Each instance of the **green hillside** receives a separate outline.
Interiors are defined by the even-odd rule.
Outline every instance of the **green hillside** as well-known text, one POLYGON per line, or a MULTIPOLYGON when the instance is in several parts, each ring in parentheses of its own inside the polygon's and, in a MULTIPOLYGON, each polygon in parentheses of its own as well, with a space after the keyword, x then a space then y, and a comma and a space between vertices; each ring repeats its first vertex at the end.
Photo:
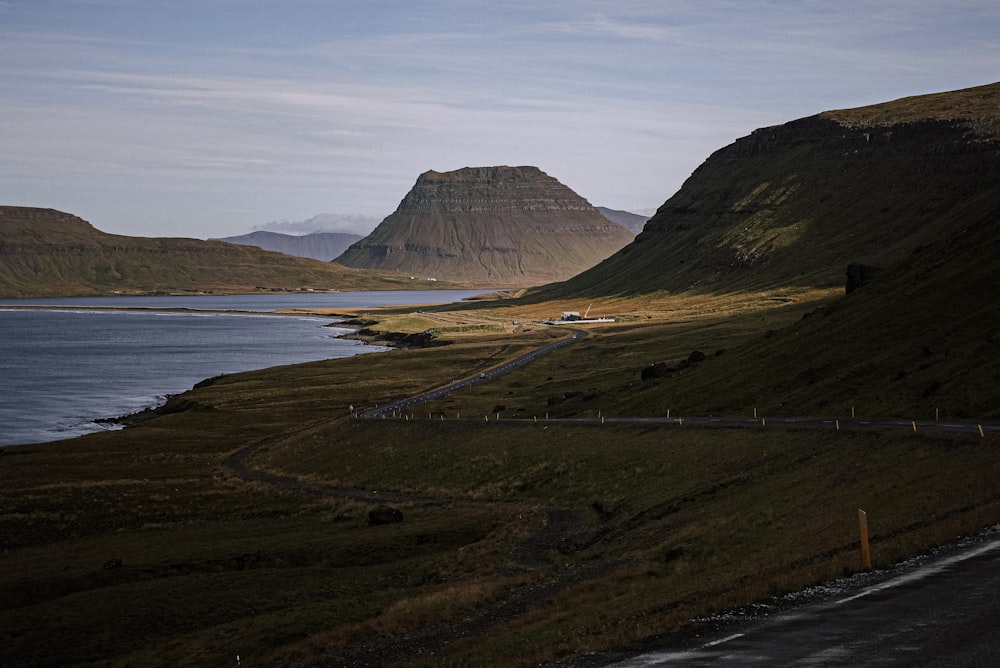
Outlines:
POLYGON ((12 297, 122 294, 197 293, 237 293, 270 290, 280 291, 362 289, 398 289, 415 287, 408 277, 348 269, 341 266, 222 242, 175 238, 142 238, 105 234, 76 216, 48 209, 0 206, 0 296, 12 297))
POLYGON ((723 292, 793 286, 842 286, 848 263, 884 267, 905 258, 919 246, 947 238, 972 224, 1000 219, 1000 83, 954 92, 915 97, 858 109, 827 112, 774 127, 760 129, 711 155, 659 210, 632 244, 599 265, 562 284, 542 290, 538 298, 642 294, 658 291, 723 292))
MULTIPOLYGON (((1000 303, 999 84, 819 115, 756 132, 711 156, 623 251, 573 279, 536 290, 526 298, 352 312, 372 332, 422 332, 445 344, 220 376, 170 400, 158 414, 127 428, 57 443, 0 447, 0 665, 233 665, 304 666, 605 666, 678 638, 714 637, 731 632, 718 624, 790 604, 841 590, 836 579, 866 570, 859 553, 858 508, 869 514, 874 571, 851 581, 859 586, 892 576, 898 563, 1000 523, 1000 399, 1000 303), (489 371, 569 334, 539 320, 591 305, 595 314, 615 316, 614 323, 587 325, 590 335, 493 379, 489 371), (483 381, 424 404, 405 404, 396 419, 358 420, 356 410, 386 405, 467 378, 483 381), (744 428, 606 421, 606 416, 760 416, 744 428), (782 425, 768 416, 850 417, 903 417, 887 427, 782 425), (966 430, 910 429, 910 420, 967 418, 966 430)), ((83 266, 61 257, 153 258, 186 246, 187 240, 135 240, 121 250, 94 232, 54 221, 47 232, 46 271, 83 266)), ((2 240, 45 247, 34 228, 2 240)))

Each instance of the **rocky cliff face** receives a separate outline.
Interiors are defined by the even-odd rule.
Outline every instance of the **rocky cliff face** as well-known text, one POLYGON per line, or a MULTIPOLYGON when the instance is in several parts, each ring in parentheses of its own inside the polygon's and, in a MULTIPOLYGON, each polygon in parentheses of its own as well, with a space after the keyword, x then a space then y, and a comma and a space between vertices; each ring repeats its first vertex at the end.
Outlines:
POLYGON ((789 285, 842 286, 848 263, 881 268, 902 260, 920 246, 947 237, 975 221, 1000 219, 1000 83, 973 89, 911 98, 865 108, 830 112, 758 130, 711 155, 660 209, 630 246, 565 286, 569 290, 626 292, 702 290, 721 291, 789 285))
POLYGON ((336 261, 349 267, 400 271, 417 276, 510 286, 538 284, 566 279, 596 264, 630 242, 633 234, 602 217, 585 199, 535 167, 502 167, 467 168, 445 173, 430 171, 422 174, 396 210, 366 238, 354 244, 336 261))

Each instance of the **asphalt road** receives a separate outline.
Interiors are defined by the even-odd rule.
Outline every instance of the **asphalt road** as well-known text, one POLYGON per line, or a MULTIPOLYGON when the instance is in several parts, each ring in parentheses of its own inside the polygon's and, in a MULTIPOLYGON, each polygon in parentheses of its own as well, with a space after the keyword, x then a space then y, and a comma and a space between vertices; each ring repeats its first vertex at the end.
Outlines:
POLYGON ((616 668, 646 668, 658 666, 894 666, 986 667, 1000 664, 1000 539, 995 537, 907 569, 902 573, 864 587, 836 593, 818 602, 777 613, 756 621, 727 628, 666 650, 646 653, 612 665, 616 668))
POLYGON ((373 408, 361 411, 359 417, 367 419, 389 418, 399 413, 404 413, 406 409, 416 405, 441 398, 455 391, 494 379, 557 349, 578 341, 588 336, 588 331, 577 329, 571 329, 572 336, 546 345, 499 366, 490 369, 474 377, 461 380, 440 388, 409 398, 403 399, 373 408))
MULTIPOLYGON (((679 416, 617 417, 600 417, 551 419, 552 423, 634 423, 725 428, 766 428, 767 424, 828 429, 872 428, 887 429, 905 429, 915 431, 945 431, 986 434, 991 433, 1000 433, 1000 424, 971 421, 939 420, 910 420, 898 418, 775 417, 736 417, 732 416, 686 417, 679 416)), ((476 376, 458 381, 422 394, 360 411, 358 417, 366 419, 384 419, 403 414, 409 409, 417 405, 441 398, 453 392, 492 380, 555 350, 583 339, 589 334, 585 329, 571 329, 572 336, 544 346, 476 376)), ((509 420, 505 422, 534 422, 534 419, 509 420)))

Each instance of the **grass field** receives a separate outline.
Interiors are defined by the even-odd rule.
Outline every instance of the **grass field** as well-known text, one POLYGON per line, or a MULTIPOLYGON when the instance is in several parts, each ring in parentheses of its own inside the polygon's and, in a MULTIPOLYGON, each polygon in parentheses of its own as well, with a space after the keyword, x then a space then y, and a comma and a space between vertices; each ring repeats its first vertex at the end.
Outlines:
MULTIPOLYGON (((1000 521, 1000 443, 992 436, 914 434, 910 431, 713 430, 672 427, 546 424, 528 419, 539 412, 583 416, 602 410, 638 411, 644 401, 663 409, 663 387, 641 381, 639 374, 650 362, 680 360, 701 349, 714 365, 737 364, 743 343, 792 325, 832 296, 805 291, 720 298, 663 297, 598 305, 620 321, 527 367, 415 411, 412 419, 367 421, 352 419, 349 407, 369 407, 475 374, 560 336, 559 330, 529 324, 561 309, 554 303, 521 308, 500 302, 427 314, 387 311, 362 315, 386 331, 437 331, 449 344, 221 377, 171 401, 164 415, 126 429, 57 443, 0 448, 0 665, 204 666, 240 665, 531 665, 617 647, 683 627, 698 615, 749 603, 860 569, 856 513, 862 507, 869 513, 876 568, 1000 521), (372 526, 368 513, 384 505, 400 510, 404 521, 372 526), (250 470, 271 477, 250 479, 232 462, 242 452, 250 470)), ((732 397, 731 412, 751 410, 754 398, 732 397)), ((698 410, 699 394, 684 407, 698 410)))

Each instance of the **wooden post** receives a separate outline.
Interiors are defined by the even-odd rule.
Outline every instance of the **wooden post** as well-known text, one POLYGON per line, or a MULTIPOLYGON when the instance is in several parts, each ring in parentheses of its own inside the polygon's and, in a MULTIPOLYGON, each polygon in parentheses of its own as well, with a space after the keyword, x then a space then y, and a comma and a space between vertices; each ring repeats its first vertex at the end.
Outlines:
POLYGON ((985 438, 985 435, 984 430, 981 424, 979 424, 978 427, 981 438, 985 438))
POLYGON ((912 428, 915 433, 917 430, 917 426, 915 421, 912 421, 912 428))
POLYGON ((835 419, 835 428, 838 432, 840 429, 839 419, 835 419))
POLYGON ((867 513, 859 508, 858 514, 860 534, 861 552, 863 565, 866 570, 870 570, 872 568, 870 552, 868 524, 867 519, 867 513))

